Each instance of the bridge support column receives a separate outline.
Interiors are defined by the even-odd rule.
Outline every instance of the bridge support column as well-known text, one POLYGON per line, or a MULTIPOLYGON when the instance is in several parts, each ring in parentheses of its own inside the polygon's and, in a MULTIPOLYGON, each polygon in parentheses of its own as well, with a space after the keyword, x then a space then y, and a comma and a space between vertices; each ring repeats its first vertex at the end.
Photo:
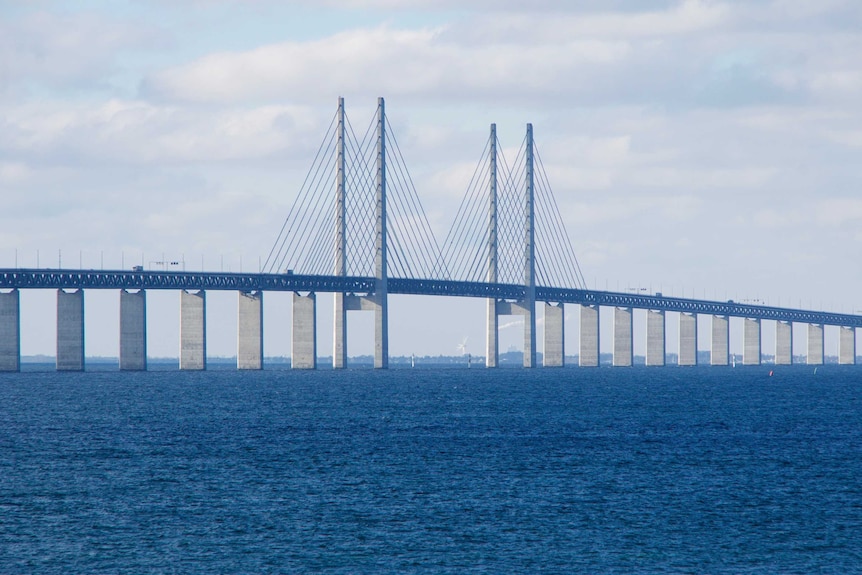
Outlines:
POLYGON ((317 365, 316 356, 316 296, 313 292, 304 297, 298 293, 293 293, 293 322, 291 356, 291 368, 296 369, 316 369, 317 365))
POLYGON ((712 315, 712 322, 711 345, 711 353, 710 364, 716 366, 725 366, 729 364, 729 327, 728 316, 712 315))
POLYGON ((750 318, 743 318, 743 365, 761 365, 761 326, 760 319, 750 318))
POLYGON ((856 364, 856 328, 841 326, 839 329, 839 364, 852 365, 856 364))
POLYGON ((20 370, 20 294, 18 288, 5 293, 0 292, 0 372, 16 372, 20 370))
POLYGON ((374 367, 378 369, 388 369, 388 293, 384 290, 379 292, 374 296, 375 308, 375 344, 374 367))
POLYGON ((333 369, 342 369, 346 368, 347 362, 347 308, 345 304, 345 294, 341 293, 334 293, 334 324, 333 347, 333 369))
MULTIPOLYGON (((338 97, 338 104, 336 134, 336 179, 335 230, 336 234, 335 249, 335 264, 334 275, 339 276, 346 276, 347 266, 346 220, 347 216, 345 199, 346 185, 345 153, 345 127, 344 98, 338 97)), ((333 369, 345 369, 347 362, 347 311, 344 293, 334 293, 333 361, 333 369)))
MULTIPOLYGON (((488 227, 487 258, 487 273, 486 278, 488 283, 496 283, 498 271, 497 180, 497 148, 496 125, 492 123, 490 127, 489 180, 488 227)), ((499 324, 497 310, 497 298, 489 298, 487 302, 486 349, 486 368, 497 367, 499 360, 499 345, 498 334, 499 324)))
POLYGON ((679 345, 678 366, 697 366, 697 314, 692 314, 681 312, 679 316, 679 345))
POLYGON ((69 293, 60 288, 57 292, 57 346, 56 367, 57 371, 84 371, 84 292, 80 288, 69 293))
POLYGON ((260 370, 263 366, 263 293, 259 291, 250 293, 239 291, 238 296, 237 350, 237 370, 260 370))
POLYGON ((524 318, 524 344, 523 367, 528 368, 532 368, 536 366, 536 329, 535 306, 535 301, 528 298, 525 302, 520 302, 522 311, 524 318))
POLYGON ((564 367, 564 303, 556 304, 545 303, 544 310, 544 342, 543 367, 564 367))
POLYGON ((119 370, 142 371, 147 369, 146 303, 146 293, 143 289, 133 293, 123 289, 120 293, 120 334, 119 357, 119 370))
POLYGON ((580 335, 579 358, 579 366, 584 367, 598 367, 600 358, 599 333, 599 306, 580 305, 580 335))
POLYGON ((647 341, 645 362, 647 366, 664 366, 666 359, 665 328, 665 311, 647 310, 647 341))
POLYGON ((206 304, 205 291, 201 290, 194 293, 182 289, 180 296, 180 370, 206 370, 206 304))
POLYGON ((374 367, 378 369, 388 369, 388 268, 387 227, 387 191, 385 109, 385 103, 383 98, 378 98, 377 154, 376 197, 375 217, 376 221, 375 256, 375 338, 374 367))
POLYGON ((486 316, 487 320, 486 331, 486 367, 490 368, 494 368, 498 366, 499 356, 499 350, 498 333, 499 323, 497 311, 497 300, 490 297, 487 301, 486 316))
POLYGON ((528 123, 525 144, 525 178, 526 182, 525 209, 524 275, 525 283, 525 297, 523 303, 525 310, 525 322, 524 367, 531 368, 536 365, 536 327, 535 306, 536 300, 535 241, 534 149, 532 124, 528 123))
POLYGON ((823 324, 808 324, 808 341, 807 364, 812 365, 822 365, 824 362, 824 328, 823 324))
POLYGON ((633 355, 632 351, 633 345, 632 314, 632 308, 624 307, 616 307, 614 314, 614 329, 613 338, 614 342, 613 361, 613 366, 631 367, 633 362, 633 355))
POLYGON ((782 321, 776 321, 775 365, 792 365, 792 322, 782 321))

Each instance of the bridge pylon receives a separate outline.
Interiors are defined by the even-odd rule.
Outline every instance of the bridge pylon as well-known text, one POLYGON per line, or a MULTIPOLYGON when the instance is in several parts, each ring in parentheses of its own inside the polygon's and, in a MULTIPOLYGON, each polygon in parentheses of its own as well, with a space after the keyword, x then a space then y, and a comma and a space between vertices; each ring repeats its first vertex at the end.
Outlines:
MULTIPOLYGON (((385 368, 389 365, 388 313, 389 279, 402 281, 449 280, 448 270, 386 114, 383 97, 378 100, 375 116, 365 133, 357 137, 345 111, 344 98, 339 98, 336 113, 263 268, 269 274, 299 276, 310 280, 332 278, 342 287, 326 290, 334 292, 333 347, 333 367, 338 370, 347 366, 347 333, 348 311, 374 311, 374 367, 385 368)), ((316 320, 316 302, 313 291, 303 291, 295 298, 292 347, 302 359, 294 366, 314 369, 316 365, 316 320)))
MULTIPOLYGON (((488 297, 486 312, 486 367, 497 367, 499 360, 499 315, 516 315, 524 318, 524 367, 537 367, 537 297, 545 288, 563 285, 585 290, 583 278, 534 140, 533 124, 527 123, 525 136, 513 164, 508 162, 497 137, 496 123, 491 125, 490 136, 446 239, 443 254, 455 280, 507 287, 507 296, 488 297)), ((544 311, 544 366, 564 366, 564 307, 560 300, 548 298, 546 290, 541 298, 544 311)))
MULTIPOLYGON (((536 366, 536 316, 535 209, 533 131, 533 124, 527 124, 525 146, 525 188, 523 220, 523 264, 524 297, 516 300, 504 300, 488 298, 488 322, 486 336, 486 367, 497 367, 499 358, 499 345, 498 341, 499 315, 520 315, 524 317, 524 346, 523 363, 524 367, 531 368, 536 366)), ((498 234, 497 145, 496 124, 491 124, 489 161, 490 165, 489 190, 489 209, 487 241, 487 283, 496 283, 498 279, 498 234)), ((562 341, 562 334, 554 339, 562 341)), ((562 331, 562 321, 558 327, 562 331)))
MULTIPOLYGON (((374 368, 387 369, 389 364, 388 341, 388 280, 386 138, 385 99, 379 97, 376 118, 375 189, 374 212, 375 225, 374 240, 374 292, 364 295, 334 293, 333 358, 333 369, 344 369, 347 364, 347 336, 348 310, 373 311, 375 315, 374 328, 374 368)), ((335 214, 336 229, 335 234, 335 276, 347 276, 347 219, 345 197, 346 187, 344 99, 339 97, 336 132, 336 191, 335 214)))

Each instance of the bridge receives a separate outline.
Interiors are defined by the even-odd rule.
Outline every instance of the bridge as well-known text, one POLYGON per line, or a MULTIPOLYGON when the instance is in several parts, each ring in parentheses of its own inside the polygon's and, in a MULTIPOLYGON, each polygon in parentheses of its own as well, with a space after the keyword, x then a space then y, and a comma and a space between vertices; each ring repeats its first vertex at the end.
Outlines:
POLYGON ((146 294, 149 289, 180 291, 180 369, 206 369, 206 291, 221 290, 238 292, 238 369, 263 368, 263 293, 279 291, 293 293, 291 367, 308 370, 318 367, 316 294, 330 293, 334 296, 333 368, 346 368, 348 311, 374 312, 374 367, 388 368, 388 294, 403 294, 481 298, 487 300, 486 367, 497 367, 499 318, 510 314, 524 317, 524 368, 537 366, 537 304, 544 309, 544 367, 562 367, 565 360, 564 305, 577 305, 580 312, 579 366, 598 367, 600 309, 613 312, 613 366, 633 365, 633 310, 646 311, 646 365, 666 365, 666 312, 679 312, 679 365, 697 365, 699 317, 711 320, 710 364, 730 364, 730 317, 743 319, 743 364, 761 364, 761 320, 775 321, 775 364, 793 363, 793 323, 807 324, 807 362, 816 365, 824 362, 824 328, 839 329, 839 364, 856 363, 856 329, 862 326, 862 316, 769 306, 587 289, 528 124, 520 150, 511 164, 501 152, 494 125, 450 231, 441 247, 434 235, 386 117, 384 99, 379 98, 376 116, 360 139, 352 129, 342 99, 306 179, 260 273, 175 272, 143 270, 0 269, 0 371, 20 370, 20 289, 57 289, 57 370, 84 370, 84 290, 118 290, 120 294, 120 370, 147 369, 146 294))

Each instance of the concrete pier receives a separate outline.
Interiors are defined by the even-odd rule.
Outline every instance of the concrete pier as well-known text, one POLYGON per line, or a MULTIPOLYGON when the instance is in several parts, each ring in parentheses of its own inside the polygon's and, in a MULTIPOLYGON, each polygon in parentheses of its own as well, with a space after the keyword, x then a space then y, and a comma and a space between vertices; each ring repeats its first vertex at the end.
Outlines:
POLYGON ((822 365, 824 362, 824 330, 822 324, 808 324, 808 338, 807 361, 807 365, 822 365))
POLYGON ((378 369, 388 369, 388 295, 385 289, 376 293, 374 298, 375 326, 374 367, 378 369))
POLYGON ((743 365, 761 365, 761 326, 760 319, 748 318, 743 318, 743 365))
MULTIPOLYGON (((291 355, 291 367, 295 369, 316 369, 317 365, 316 356, 316 296, 313 292, 304 297, 298 293, 293 293, 293 321, 291 355)), ((377 340, 374 346, 377 347, 377 340)))
POLYGON ((856 361, 856 329, 853 327, 845 327, 843 326, 839 328, 839 364, 848 365, 855 365, 856 361))
POLYGON ((147 369, 146 293, 143 289, 136 292, 130 292, 126 290, 120 290, 120 329, 119 366, 120 370, 137 371, 142 371, 147 369))
POLYGON ((486 367, 493 368, 498 366, 499 356, 499 348, 498 331, 499 325, 498 314, 496 313, 497 305, 497 300, 493 298, 489 298, 486 302, 486 367))
POLYGON ((238 296, 237 352, 237 370, 260 370, 263 366, 263 292, 245 292, 239 291, 238 296))
POLYGON ((0 292, 0 372, 15 372, 20 370, 20 293, 16 288, 6 293, 0 292))
POLYGON ((697 314, 679 313, 679 346, 678 365, 683 366, 693 366, 697 365, 697 314))
POLYGON ((57 293, 57 344, 56 367, 57 371, 84 371, 84 292, 80 289, 70 292, 59 289, 57 293))
POLYGON ((712 315, 712 322, 711 345, 711 356, 710 361, 711 365, 720 366, 725 366, 729 364, 729 324, 727 316, 712 315))
POLYGON ((564 304, 551 304, 545 303, 544 308, 544 342, 543 367, 564 367, 564 304))
POLYGON ((180 296, 180 370, 206 370, 206 295, 203 290, 193 293, 182 289, 180 296))
POLYGON ((348 318, 345 300, 346 295, 342 293, 334 293, 334 319, 333 342, 333 369, 340 369, 346 368, 347 364, 347 322, 348 318))
POLYGON ((776 321, 775 358, 774 360, 776 365, 792 365, 792 322, 776 321))
POLYGON ((584 367, 598 367, 600 358, 599 337, 599 306, 580 305, 580 335, 579 358, 579 366, 584 367))
POLYGON ((536 366, 537 357, 536 348, 536 333, 535 300, 527 297, 521 304, 522 314, 524 317, 524 344, 523 367, 532 368, 536 366))
POLYGON ((645 360, 647 366, 664 366, 666 362, 665 323, 665 311, 647 310, 646 341, 646 356, 645 360))
POLYGON ((632 317, 632 308, 624 307, 616 307, 614 313, 614 328, 613 339, 614 343, 613 358, 613 365, 617 366, 628 367, 633 365, 633 340, 632 317))

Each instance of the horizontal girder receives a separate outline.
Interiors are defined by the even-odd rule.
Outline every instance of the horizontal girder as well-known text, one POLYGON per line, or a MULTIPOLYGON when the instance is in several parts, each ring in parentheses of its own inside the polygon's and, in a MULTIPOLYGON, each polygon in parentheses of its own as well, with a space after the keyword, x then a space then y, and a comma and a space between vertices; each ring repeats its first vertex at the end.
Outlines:
POLYGON ((375 279, 368 277, 318 276, 287 274, 267 274, 195 272, 129 271, 102 271, 92 270, 9 269, 0 271, 0 289, 6 288, 121 289, 164 289, 209 290, 330 292, 373 292, 375 279))
MULTIPOLYGON (((374 278, 362 277, 285 274, 193 272, 66 270, 36 269, 0 269, 0 289, 162 289, 373 293, 375 284, 374 278)), ((622 307, 738 317, 853 327, 862 327, 862 316, 727 302, 721 302, 660 296, 536 286, 536 300, 552 303, 566 303, 622 307)), ((389 294, 401 294, 470 297, 518 300, 525 298, 524 285, 442 280, 388 279, 389 294)))

